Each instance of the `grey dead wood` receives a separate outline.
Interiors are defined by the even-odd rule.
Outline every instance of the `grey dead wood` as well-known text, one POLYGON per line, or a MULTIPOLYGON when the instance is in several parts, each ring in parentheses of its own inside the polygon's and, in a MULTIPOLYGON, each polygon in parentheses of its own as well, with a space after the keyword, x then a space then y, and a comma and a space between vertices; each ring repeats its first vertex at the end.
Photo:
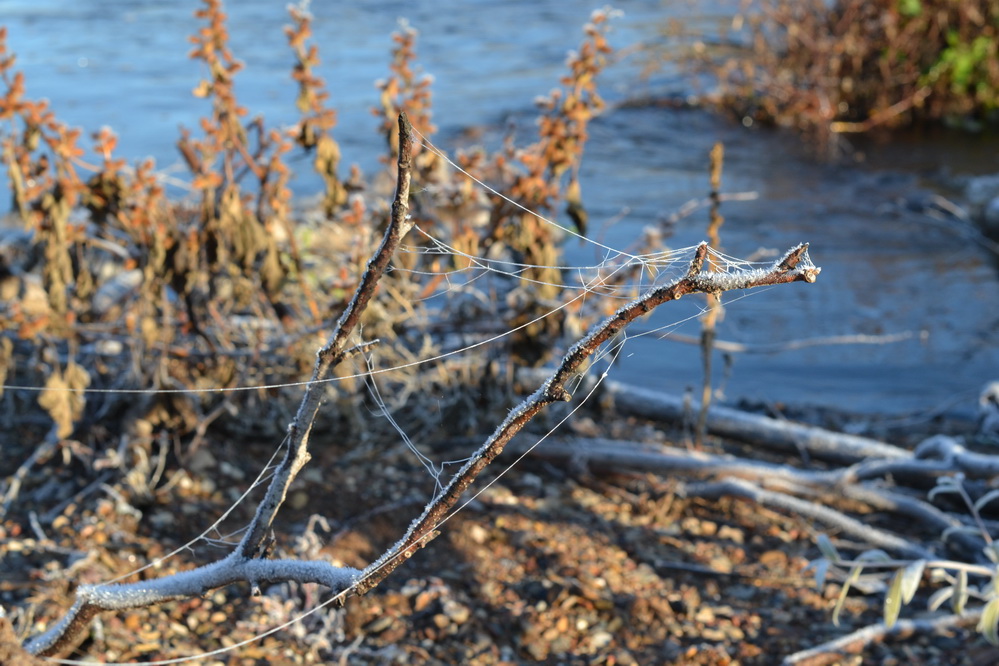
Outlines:
MULTIPOLYGON (((853 462, 870 458, 889 459, 903 459, 912 457, 909 451, 874 439, 834 432, 808 425, 774 419, 721 406, 712 405, 707 412, 707 427, 711 433, 741 441, 760 444, 773 449, 796 453, 804 450, 814 457, 843 462, 853 462)), ((605 384, 605 390, 620 411, 649 419, 671 421, 681 421, 691 412, 695 413, 701 408, 697 402, 685 403, 684 398, 608 380, 605 384)))
MULTIPOLYGON (((773 464, 730 455, 719 455, 673 447, 645 445, 627 441, 593 438, 577 438, 565 441, 549 441, 539 448, 515 447, 519 453, 529 453, 535 457, 575 461, 595 470, 676 474, 713 479, 736 478, 746 482, 766 486, 769 492, 804 494, 810 496, 831 494, 864 504, 873 509, 892 513, 912 519, 909 524, 940 533, 953 529, 948 539, 953 548, 971 561, 986 562, 982 549, 986 543, 981 537, 958 529, 966 526, 965 522, 925 501, 905 493, 905 488, 892 489, 878 484, 895 469, 887 462, 885 467, 866 465, 818 471, 801 469, 789 464, 773 464)), ((829 526, 853 529, 841 512, 822 514, 815 502, 801 499, 814 506, 808 510, 817 517, 823 515, 836 520, 829 526)), ((923 468, 927 478, 960 471, 945 462, 924 461, 932 466, 923 468)), ((855 536, 879 534, 876 528, 865 526, 865 531, 855 536)), ((697 493, 702 486, 686 486, 687 494, 697 493)), ((892 536, 883 532, 880 546, 889 543, 892 536)), ((905 465, 903 461, 888 461, 896 465, 905 465)))
POLYGON ((924 636, 946 631, 953 628, 972 626, 978 622, 981 616, 981 610, 963 612, 959 615, 942 613, 930 618, 911 620, 899 620, 891 629, 882 623, 867 626, 843 636, 814 647, 787 656, 781 661, 782 666, 817 666, 835 663, 841 663, 843 658, 852 655, 858 655, 868 646, 889 637, 924 636))
MULTIPOLYGON (((798 454, 804 452, 815 458, 843 463, 855 463, 872 459, 883 461, 912 461, 912 451, 870 438, 831 431, 818 427, 746 412, 728 407, 713 405, 707 410, 707 427, 709 432, 715 435, 762 446, 774 450, 798 454)), ((630 385, 607 378, 601 385, 602 394, 612 399, 615 409, 621 413, 661 422, 683 422, 700 410, 699 402, 652 389, 630 385)), ((527 382, 541 381, 543 373, 535 369, 524 369, 518 372, 518 379, 527 382)), ((587 376, 582 384, 584 388, 591 388, 595 380, 587 376)))
POLYGON ((782 493, 765 489, 742 479, 729 478, 716 482, 689 484, 684 488, 685 495, 699 497, 705 499, 717 499, 723 496, 732 496, 745 498, 761 505, 779 509, 786 512, 820 521, 828 527, 858 538, 871 545, 915 559, 930 559, 935 556, 932 552, 908 539, 881 529, 874 528, 837 510, 782 493))

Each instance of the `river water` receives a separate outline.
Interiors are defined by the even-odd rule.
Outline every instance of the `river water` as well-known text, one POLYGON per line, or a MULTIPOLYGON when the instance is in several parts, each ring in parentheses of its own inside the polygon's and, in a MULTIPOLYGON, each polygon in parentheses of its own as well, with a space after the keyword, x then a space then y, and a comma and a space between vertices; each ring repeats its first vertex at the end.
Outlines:
MULTIPOLYGON (((996 257, 910 203, 961 175, 999 171, 995 138, 937 134, 863 146, 867 161, 836 165, 817 163, 793 136, 741 127, 703 111, 622 103, 593 124, 582 173, 584 197, 594 229, 610 244, 623 247, 645 227, 707 190, 707 154, 715 140, 726 143, 724 192, 756 191, 757 200, 723 204, 722 246, 729 255, 747 256, 761 249, 782 250, 801 241, 810 241, 812 259, 824 269, 817 284, 777 287, 737 300, 730 296, 719 337, 760 351, 733 354, 725 397, 823 405, 864 412, 895 413, 926 411, 941 406, 970 415, 982 384, 999 378, 999 283, 996 257), (791 350, 764 352, 803 339, 859 334, 912 336, 893 344, 812 346, 791 350), (617 223, 603 230, 602 222, 620 217, 617 223)), ((347 161, 373 171, 383 148, 369 109, 378 101, 372 82, 386 75, 391 33, 403 16, 420 31, 419 61, 434 78, 434 110, 442 146, 460 144, 474 131, 493 137, 508 124, 532 117, 532 99, 552 88, 594 5, 575 1, 440 2, 314 3, 315 30, 339 121, 336 133, 347 161)), ((192 2, 7 0, 0 15, 26 77, 28 96, 50 98, 58 117, 89 132, 108 124, 120 135, 119 153, 131 160, 153 155, 161 168, 176 164, 176 127, 195 127, 206 103, 189 95, 201 72, 188 58, 186 37, 197 29, 192 2)), ((287 22, 283 1, 243 0, 229 3, 232 49, 247 66, 236 81, 241 102, 274 126, 294 122, 293 88, 288 75, 291 60, 280 27, 287 22)), ((649 335, 632 339, 615 372, 620 380, 673 392, 700 385, 700 359, 697 347, 649 335)), ((685 17, 710 30, 723 22, 700 7, 640 0, 619 5, 625 14, 616 21, 611 43, 660 42, 669 18, 685 17)), ((601 82, 610 101, 687 92, 684 81, 668 68, 648 80, 639 78, 640 63, 633 59, 614 66, 601 82)), ((703 239, 706 211, 681 221, 670 244, 683 247, 703 239)), ((638 327, 647 331, 689 315, 679 302, 638 327)), ((585 251, 569 243, 569 257, 590 260, 585 251)), ((677 333, 696 337, 699 326, 690 322, 677 333)), ((316 186, 306 178, 295 186, 304 194, 316 186)))

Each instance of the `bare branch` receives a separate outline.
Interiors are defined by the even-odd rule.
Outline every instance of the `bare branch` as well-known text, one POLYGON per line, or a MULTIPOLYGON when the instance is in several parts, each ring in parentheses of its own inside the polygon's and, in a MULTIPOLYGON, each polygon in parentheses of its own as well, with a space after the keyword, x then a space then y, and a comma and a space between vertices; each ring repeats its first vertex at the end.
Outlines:
POLYGON ((29 652, 43 656, 55 655, 71 646, 75 637, 87 629, 92 619, 102 611, 146 606, 166 600, 201 594, 211 589, 241 581, 256 582, 286 580, 322 583, 338 593, 350 586, 356 579, 359 570, 333 567, 330 563, 259 559, 261 547, 295 477, 310 458, 308 445, 311 429, 325 394, 324 380, 333 368, 349 356, 367 350, 373 343, 362 343, 348 349, 347 345, 364 311, 401 240, 412 228, 408 210, 413 140, 410 125, 404 114, 399 116, 400 138, 397 189, 389 225, 378 249, 369 261, 352 300, 341 315, 329 340, 317 353, 316 365, 295 418, 289 427, 289 442, 285 457, 276 470, 266 493, 241 541, 230 555, 224 559, 197 569, 151 581, 109 585, 81 586, 77 591, 76 602, 67 615, 45 633, 28 641, 26 648, 29 652))
POLYGON ((765 506, 775 507, 794 514, 819 520, 829 526, 859 538, 872 545, 919 559, 930 559, 935 556, 928 550, 914 544, 910 541, 887 532, 867 525, 839 511, 782 493, 763 489, 756 485, 740 479, 730 478, 719 482, 692 484, 686 487, 686 495, 709 499, 715 499, 727 495, 746 498, 765 506))
POLYGON ((28 641, 24 648, 30 653, 42 656, 52 656, 67 646, 71 638, 85 630, 96 615, 103 611, 144 607, 170 600, 200 595, 210 590, 238 582, 247 582, 255 586, 261 583, 279 581, 294 581, 302 583, 318 583, 329 587, 335 594, 349 587, 360 573, 357 569, 336 567, 324 561, 272 560, 242 558, 235 552, 221 560, 198 568, 157 579, 119 584, 83 585, 77 589, 75 604, 61 620, 46 632, 28 641))
POLYGON ((352 300, 341 315, 329 340, 318 352, 312 379, 308 385, 295 418, 289 428, 289 443, 286 455, 278 468, 249 528, 237 548, 236 553, 242 557, 254 557, 284 500, 290 484, 310 458, 308 445, 311 429, 325 394, 325 386, 320 382, 344 359, 346 346, 376 288, 402 238, 411 230, 413 223, 408 216, 413 136, 409 122, 404 113, 399 115, 399 152, 396 196, 392 206, 391 219, 380 246, 369 261, 352 300))
POLYGON ((890 629, 883 623, 874 624, 820 645, 787 656, 781 661, 782 666, 815 666, 832 663, 829 658, 833 656, 838 664, 839 658, 852 654, 859 654, 866 646, 882 640, 888 636, 902 637, 915 635, 922 636, 962 626, 968 626, 977 623, 981 615, 981 610, 966 612, 960 615, 941 613, 934 617, 917 620, 900 620, 890 629))
POLYGON ((497 429, 458 472, 438 496, 411 525, 404 537, 365 570, 360 580, 350 593, 359 595, 371 590, 415 552, 437 536, 436 528, 483 469, 503 451, 506 445, 536 414, 552 403, 572 400, 564 385, 602 345, 616 336, 630 323, 665 303, 695 292, 718 292, 801 281, 813 283, 821 271, 807 260, 807 244, 796 246, 768 268, 727 274, 704 271, 704 264, 708 246, 703 242, 698 247, 685 277, 651 290, 625 306, 596 326, 583 338, 569 349, 559 365, 542 386, 511 411, 497 429))

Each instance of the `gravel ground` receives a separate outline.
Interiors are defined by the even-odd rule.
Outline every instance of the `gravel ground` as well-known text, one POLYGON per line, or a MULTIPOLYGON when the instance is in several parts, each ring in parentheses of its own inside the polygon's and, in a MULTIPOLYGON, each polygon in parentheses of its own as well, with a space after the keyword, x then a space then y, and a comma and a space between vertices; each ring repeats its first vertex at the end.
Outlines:
MULTIPOLYGON (((735 498, 712 502, 682 497, 682 481, 643 473, 609 474, 574 463, 562 466, 527 457, 497 479, 514 458, 505 455, 477 488, 493 483, 443 526, 441 535, 366 597, 349 599, 343 608, 329 606, 267 636, 200 662, 235 664, 547 663, 564 664, 775 664, 785 656, 879 621, 882 595, 851 591, 838 628, 830 620, 839 589, 834 583, 819 591, 805 566, 820 554, 813 542, 819 528, 798 517, 778 513, 735 498)), ((65 449, 33 470, 0 530, 0 596, 17 630, 40 629, 72 604, 72 590, 78 583, 107 581, 164 555, 204 530, 246 488, 274 450, 274 444, 235 445, 216 433, 194 451, 171 446, 166 469, 155 489, 129 477, 90 491, 33 529, 30 519, 57 508, 69 489, 87 488, 101 474, 101 454, 65 449)), ((431 478, 409 451, 368 441, 358 447, 316 443, 314 458, 292 490, 276 528, 272 555, 330 559, 362 568, 399 537, 432 491, 431 478)), ((320 588, 282 583, 254 596, 246 586, 234 586, 158 607, 101 616, 74 657, 98 662, 138 662, 194 655, 237 644, 292 619, 326 599, 320 588)), ((807 662, 814 664, 994 664, 996 652, 968 626, 939 633, 900 636, 870 645, 859 654, 807 662)), ((577 430, 671 441, 675 436, 659 426, 604 414, 602 424, 584 418, 577 430)), ((229 552, 219 544, 201 542, 169 559, 154 575, 188 568, 229 552)), ((243 504, 209 537, 230 539, 252 510, 252 501, 243 504)), ((23 446, 4 445, 3 476, 27 456, 23 446)), ((901 617, 919 618, 931 588, 926 585, 901 617)), ((459 448, 443 443, 433 449, 437 459, 461 458, 459 448)), ((735 445, 713 440, 706 445, 718 451, 735 445)), ((891 519, 872 515, 869 519, 889 528, 891 519)))

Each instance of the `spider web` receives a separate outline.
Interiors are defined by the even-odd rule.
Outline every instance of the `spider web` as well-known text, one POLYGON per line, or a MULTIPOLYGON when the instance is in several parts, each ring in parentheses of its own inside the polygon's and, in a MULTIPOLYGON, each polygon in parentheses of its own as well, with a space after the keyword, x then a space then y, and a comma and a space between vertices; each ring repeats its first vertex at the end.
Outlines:
MULTIPOLYGON (((463 169, 424 138, 421 143, 475 183, 476 188, 502 198, 564 234, 577 237, 597 250, 601 260, 586 265, 569 263, 552 266, 524 263, 508 252, 472 253, 462 250, 441 233, 418 224, 398 252, 402 259, 394 263, 390 272, 413 280, 438 281, 439 287, 410 301, 422 309, 419 317, 428 321, 501 322, 495 329, 445 330, 423 348, 407 349, 382 361, 371 352, 355 363, 354 371, 319 381, 332 384, 358 380, 368 394, 370 415, 383 419, 433 483, 427 501, 433 502, 446 485, 450 470, 466 459, 434 460, 396 415, 411 394, 395 395, 385 391, 403 371, 440 366, 456 358, 474 356, 481 348, 499 344, 521 330, 555 316, 565 316, 570 337, 555 344, 564 350, 581 332, 613 310, 648 290, 677 280, 687 272, 697 247, 623 251, 586 237, 520 205, 463 169), (512 326, 503 323, 504 308, 528 291, 542 287, 555 288, 562 296, 559 302, 545 305, 528 321, 512 326), (539 268, 559 277, 558 281, 537 279, 539 268), (436 258, 451 269, 434 268, 436 258)), ((201 533, 168 553, 107 582, 118 582, 160 566, 178 555, 204 547, 210 550, 231 547, 245 528, 224 529, 235 510, 269 480, 286 441, 277 445, 266 465, 236 500, 201 533)), ((704 313, 701 306, 695 313, 630 337, 624 332, 598 350, 588 371, 600 377, 565 416, 541 437, 535 437, 527 451, 539 445, 586 403, 633 337, 666 334, 675 327, 704 313)), ((309 381, 290 381, 225 387, 58 389, 65 392, 87 394, 201 394, 256 392, 304 387, 309 381)), ((745 261, 709 248, 712 269, 723 281, 727 275, 734 281, 762 271, 773 263, 745 261)), ((247 641, 214 651, 175 659, 127 663, 168 664, 211 657, 262 638, 302 620, 339 599, 334 597, 247 641)), ((487 489, 486 484, 442 521, 447 522, 487 489)), ((526 451, 488 484, 494 483, 527 456, 526 451)), ((40 391, 41 387, 8 384, 5 390, 40 391)), ((70 660, 52 660, 67 664, 90 663, 70 660)), ((433 195, 432 185, 423 190, 433 195)), ((412 389, 413 383, 401 381, 412 389)))

